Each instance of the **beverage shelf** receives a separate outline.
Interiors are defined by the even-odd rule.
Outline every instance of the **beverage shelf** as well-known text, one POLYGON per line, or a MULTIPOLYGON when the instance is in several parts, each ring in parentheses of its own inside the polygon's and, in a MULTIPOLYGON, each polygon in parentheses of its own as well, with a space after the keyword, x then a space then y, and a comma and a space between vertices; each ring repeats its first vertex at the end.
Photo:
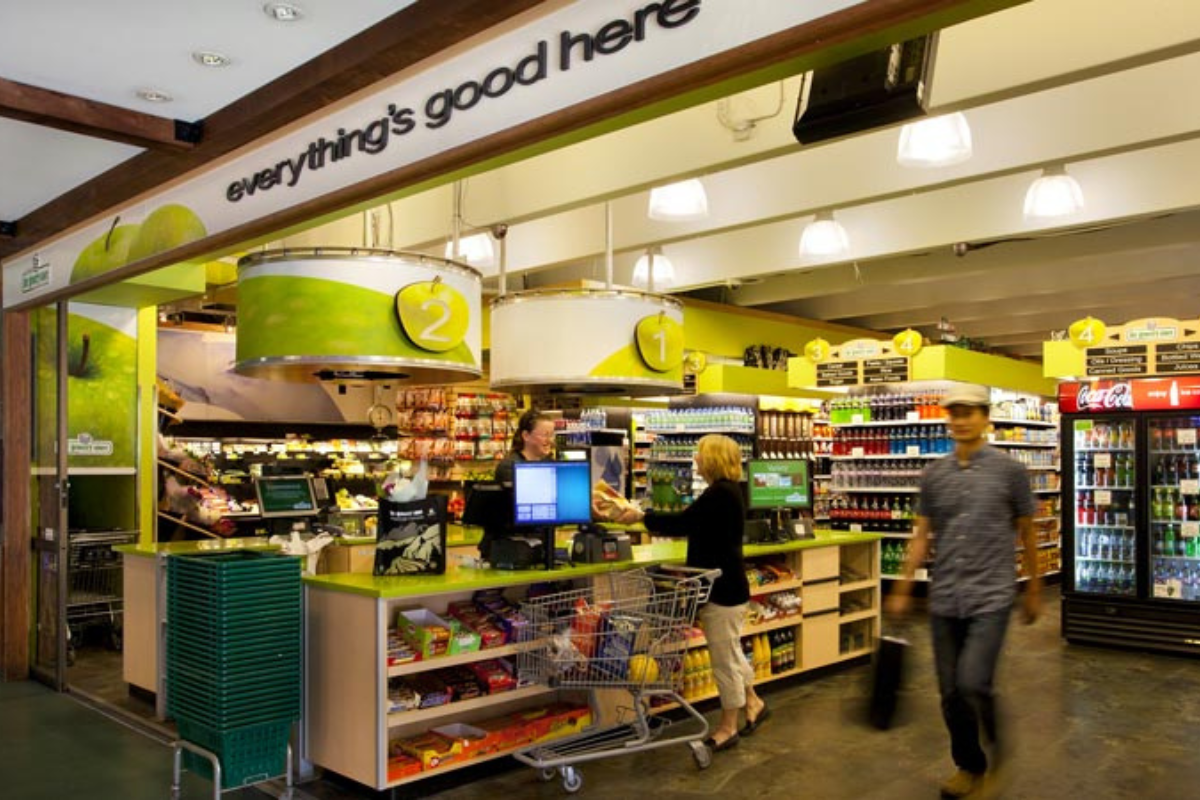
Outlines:
POLYGON ((1107 490, 1130 491, 1134 491, 1135 487, 1131 485, 1129 486, 1094 485, 1078 485, 1073 488, 1080 490, 1107 490))
POLYGON ((833 427, 838 428, 861 428, 866 427, 870 428, 889 427, 918 426, 924 425, 929 426, 933 425, 942 426, 946 425, 944 419, 919 419, 915 420, 894 420, 832 423, 833 427))
POLYGON ((881 460, 904 460, 927 459, 938 459, 948 454, 945 453, 936 453, 932 454, 887 454, 865 455, 829 455, 825 457, 833 461, 881 460))
POLYGON ((998 440, 990 442, 993 446, 1004 448, 1029 448, 1052 449, 1059 447, 1057 443, 1030 442, 1006 440, 998 440))
POLYGON ((1053 494, 1058 494, 1062 491, 1060 488, 1036 488, 1031 490, 1035 494, 1044 494, 1048 493, 1053 494))
POLYGON ((992 418, 989 422, 1000 424, 1042 428, 1054 428, 1059 424, 1056 422, 1036 420, 1025 420, 1001 418, 992 418))
POLYGON ((1113 447, 1105 446, 1107 447, 1088 448, 1090 447, 1076 448, 1076 454, 1089 453, 1134 453, 1134 447, 1113 447))
POLYGON ((832 486, 829 491, 833 492, 856 493, 919 493, 919 487, 842 487, 832 486))
POLYGON ((905 580, 910 580, 916 583, 925 583, 930 581, 930 579, 926 577, 921 578, 915 577, 907 579, 900 575, 886 574, 887 573, 881 575, 881 580, 888 580, 892 581, 905 580))

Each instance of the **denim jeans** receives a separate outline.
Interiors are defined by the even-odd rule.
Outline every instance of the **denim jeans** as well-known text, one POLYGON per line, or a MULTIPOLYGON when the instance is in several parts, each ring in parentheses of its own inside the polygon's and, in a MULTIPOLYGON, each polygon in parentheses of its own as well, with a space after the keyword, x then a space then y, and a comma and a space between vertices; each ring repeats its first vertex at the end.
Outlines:
POLYGON ((1010 608, 965 618, 956 618, 931 615, 933 647, 944 720, 950 734, 952 757, 957 768, 976 774, 985 773, 988 767, 987 757, 981 746, 979 732, 981 727, 987 739, 995 748, 999 747, 996 700, 992 684, 1010 616, 1010 608))

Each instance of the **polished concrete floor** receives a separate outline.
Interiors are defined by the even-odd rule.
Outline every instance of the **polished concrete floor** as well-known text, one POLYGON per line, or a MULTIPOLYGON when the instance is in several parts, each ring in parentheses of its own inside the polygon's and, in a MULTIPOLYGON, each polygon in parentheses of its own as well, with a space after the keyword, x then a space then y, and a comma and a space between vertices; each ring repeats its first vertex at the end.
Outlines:
MULTIPOLYGON (((1034 800, 1061 798, 1169 800, 1200 797, 1200 665, 1193 660, 1064 644, 1059 635, 1057 594, 1050 588, 1045 617, 1032 627, 1011 627, 999 680, 1013 742, 1013 768, 1001 797, 1034 800)), ((913 644, 900 724, 886 733, 871 729, 860 719, 869 667, 861 666, 788 685, 763 687, 775 714, 761 730, 732 750, 717 754, 710 769, 700 772, 683 746, 625 756, 583 766, 583 797, 626 798, 649 792, 658 800, 713 797, 802 798, 821 800, 937 798, 937 784, 952 768, 938 708, 925 622, 917 618, 889 624, 889 632, 905 635, 913 644)), ((0 685, 0 796, 24 800, 67 797, 118 798, 166 797, 170 771, 170 749, 62 696, 31 684, 0 685)), ((380 795, 331 777, 299 788, 296 799, 345 800, 382 797, 434 797, 449 800, 565 797, 559 782, 540 783, 532 771, 505 759, 380 795)), ((183 797, 211 797, 209 785, 192 776, 183 797)), ((263 793, 248 789, 224 796, 246 799, 280 795, 276 786, 263 793)))

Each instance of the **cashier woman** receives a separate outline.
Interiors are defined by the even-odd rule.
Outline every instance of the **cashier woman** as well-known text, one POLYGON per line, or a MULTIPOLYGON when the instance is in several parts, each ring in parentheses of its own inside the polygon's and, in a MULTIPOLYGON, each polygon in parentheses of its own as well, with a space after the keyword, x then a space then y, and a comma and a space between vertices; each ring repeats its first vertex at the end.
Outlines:
MULTIPOLYGON (((742 536, 746 513, 739 484, 741 477, 741 449, 735 441, 726 436, 713 434, 700 438, 695 458, 696 468, 709 487, 681 513, 643 512, 635 508, 620 512, 613 521, 629 524, 640 521, 654 534, 687 538, 687 565, 707 569, 719 568, 722 574, 714 583, 708 603, 700 609, 699 619, 707 640, 722 710, 720 719, 706 744, 716 752, 737 745, 740 735, 750 735, 768 718, 770 711, 753 689, 754 673, 741 648, 741 628, 750 594, 742 557, 742 536), (746 723, 738 730, 739 711, 744 709, 746 723)), ((600 508, 593 510, 601 518, 600 508)))
MULTIPOLYGON (((510 450, 496 467, 494 480, 499 483, 512 485, 514 471, 513 464, 518 461, 529 462, 548 460, 552 457, 553 451, 555 426, 552 418, 531 408, 520 417, 514 434, 510 450)), ((480 557, 485 560, 489 560, 491 543, 494 539, 509 535, 508 526, 485 526, 484 534, 479 544, 480 557)))

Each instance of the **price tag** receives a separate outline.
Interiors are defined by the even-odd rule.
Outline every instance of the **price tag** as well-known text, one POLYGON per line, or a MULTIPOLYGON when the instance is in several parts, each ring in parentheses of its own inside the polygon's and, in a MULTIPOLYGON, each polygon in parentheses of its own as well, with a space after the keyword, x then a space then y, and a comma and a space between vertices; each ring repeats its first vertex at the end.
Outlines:
POLYGON ((919 580, 924 580, 928 579, 928 568, 919 568, 914 571, 914 579, 919 580))
POLYGON ((1189 428, 1176 429, 1176 438, 1178 446, 1195 446, 1197 443, 1197 430, 1189 428))
POLYGON ((1184 538, 1194 538, 1200 536, 1200 522, 1196 521, 1189 521, 1181 523, 1181 536, 1184 538))
POLYGON ((1110 506, 1112 503, 1112 495, 1110 491, 1106 490, 1097 490, 1094 494, 1094 504, 1097 506, 1110 506))
POLYGON ((907 445, 906 448, 906 456, 920 456, 920 445, 907 445))
POLYGON ((865 457, 864 448, 860 447, 853 447, 851 453, 852 457, 858 458, 865 457))
POLYGON ((1096 453, 1094 456, 1094 467, 1099 468, 1110 468, 1112 465, 1112 457, 1110 453, 1096 453))
POLYGON ((893 510, 891 513, 891 519, 895 520, 899 520, 903 518, 902 511, 898 510, 893 510))
POLYGON ((853 414, 851 420, 851 424, 864 424, 864 419, 862 414, 853 414))
POLYGON ((1200 480, 1196 479, 1182 479, 1180 482, 1180 493, 1186 495, 1195 495, 1200 494, 1200 480))
POLYGON ((919 412, 915 411, 907 411, 906 414, 906 422, 915 422, 920 421, 921 417, 919 412))
POLYGON ((851 523, 849 528, 851 532, 858 533, 863 533, 863 527, 861 523, 851 523))
POLYGON ((1160 598, 1178 598, 1182 596, 1182 581, 1178 579, 1171 579, 1163 583, 1155 583, 1153 589, 1153 596, 1160 598))

